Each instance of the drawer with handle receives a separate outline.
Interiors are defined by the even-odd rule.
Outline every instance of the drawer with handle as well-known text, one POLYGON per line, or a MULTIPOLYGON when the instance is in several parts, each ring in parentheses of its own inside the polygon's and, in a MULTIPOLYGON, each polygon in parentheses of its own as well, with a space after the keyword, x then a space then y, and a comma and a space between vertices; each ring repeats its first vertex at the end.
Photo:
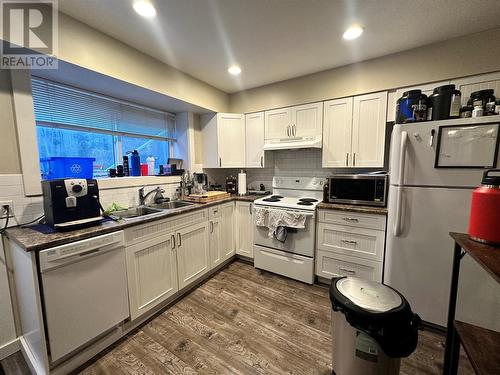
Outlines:
POLYGON ((382 282, 382 262, 373 261, 369 260, 346 256, 325 251, 318 250, 316 260, 316 275, 322 277, 330 279, 334 277, 349 276, 356 277, 367 280, 382 282))
POLYGON ((384 242, 385 232, 378 230, 346 226, 342 225, 319 223, 317 227, 317 249, 350 256, 354 256, 366 259, 378 261, 382 261, 384 256, 384 242))
POLYGON ((216 205, 208 208, 209 212, 209 219, 218 218, 222 217, 221 216, 221 205, 216 205))
POLYGON ((359 227, 386 231, 385 230, 386 226, 386 215, 369 214, 337 210, 323 209, 319 211, 319 222, 359 227))

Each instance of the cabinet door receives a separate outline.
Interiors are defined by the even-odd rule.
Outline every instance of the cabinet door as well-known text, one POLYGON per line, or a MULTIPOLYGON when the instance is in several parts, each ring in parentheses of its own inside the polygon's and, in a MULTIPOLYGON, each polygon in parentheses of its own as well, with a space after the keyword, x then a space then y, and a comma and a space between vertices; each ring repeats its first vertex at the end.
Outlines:
POLYGON ((322 132, 323 116, 323 103, 319 102, 292 107, 292 137, 297 138, 312 136, 321 136, 322 132))
POLYGON ((204 222, 199 224, 187 227, 176 232, 177 261, 178 269, 179 289, 183 288, 201 277, 209 271, 209 247, 208 222, 204 222))
POLYGON ((245 140, 246 162, 246 167, 255 168, 264 168, 264 153, 263 149, 264 143, 264 112, 259 112, 245 115, 245 140))
POLYGON ((126 247, 128 288, 129 290, 129 299, 131 318, 133 320, 157 305, 164 301, 178 291, 177 266, 174 244, 174 233, 164 235, 126 247))
POLYGON ((221 205, 221 236, 222 258, 222 262, 230 258, 235 252, 235 244, 234 235, 235 231, 234 218, 234 204, 235 203, 231 202, 226 204, 221 205))
POLYGON ((292 112, 291 108, 283 108, 267 111, 265 111, 265 139, 285 139, 290 137, 291 126, 292 120, 292 112))
POLYGON ((322 150, 322 168, 337 167, 344 167, 349 166, 349 162, 351 155, 351 142, 352 120, 353 97, 346 98, 328 101, 324 103, 323 147, 322 150))
POLYGON ((236 204, 236 254, 242 255, 253 259, 253 229, 254 225, 252 217, 252 203, 248 202, 241 202, 237 201, 236 204))
POLYGON ((223 168, 234 168, 245 167, 245 129, 244 116, 241 114, 235 114, 219 113, 217 116, 217 145, 219 156, 219 166, 223 168))
POLYGON ((210 261, 211 269, 218 265, 222 260, 221 231, 220 218, 214 216, 209 222, 209 241, 210 257, 210 261))
POLYGON ((385 125, 387 102, 387 92, 381 92, 359 96, 355 96, 353 100, 352 157, 352 167, 383 167, 384 161, 385 133, 385 125))

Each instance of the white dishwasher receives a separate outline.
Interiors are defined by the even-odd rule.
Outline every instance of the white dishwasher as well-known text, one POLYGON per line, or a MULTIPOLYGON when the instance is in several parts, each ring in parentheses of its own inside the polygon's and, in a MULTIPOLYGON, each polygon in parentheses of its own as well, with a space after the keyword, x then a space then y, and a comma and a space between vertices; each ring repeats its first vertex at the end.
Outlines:
POLYGON ((46 325, 52 363, 58 360, 116 326, 130 316, 129 311, 124 243, 124 235, 122 231, 112 233, 44 250, 39 253, 46 325))

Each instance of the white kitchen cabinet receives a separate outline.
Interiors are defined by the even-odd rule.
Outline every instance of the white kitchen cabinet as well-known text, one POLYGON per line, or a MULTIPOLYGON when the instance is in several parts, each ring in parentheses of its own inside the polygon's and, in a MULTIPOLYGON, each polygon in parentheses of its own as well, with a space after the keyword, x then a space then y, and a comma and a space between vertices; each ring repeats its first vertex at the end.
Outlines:
POLYGON ((245 114, 245 141, 246 163, 246 168, 263 168, 265 164, 265 153, 263 149, 264 145, 264 135, 265 129, 264 112, 260 112, 256 113, 245 114))
POLYGON ((250 202, 236 201, 236 210, 235 214, 236 218, 236 254, 244 256, 249 258, 253 258, 253 228, 254 226, 252 214, 252 203, 250 202))
POLYGON ((234 211, 234 202, 229 202, 221 205, 221 216, 220 220, 221 234, 221 260, 222 262, 232 257, 235 253, 235 234, 234 211))
POLYGON ((323 102, 306 104, 292 107, 292 137, 296 138, 311 137, 321 135, 322 131, 323 117, 323 102))
POLYGON ((323 116, 323 102, 317 102, 308 104, 265 111, 265 140, 272 140, 291 139, 309 137, 321 137, 323 116))
POLYGON ((245 167, 245 120, 243 114, 223 113, 207 114, 201 116, 202 141, 203 145, 203 168, 240 168, 245 167))
POLYGON ((385 131, 386 125, 385 121, 386 117, 387 103, 387 92, 381 92, 377 93, 358 96, 354 96, 353 105, 352 146, 352 167, 383 167, 384 163, 385 131))
POLYGON ((344 167, 348 166, 351 155, 351 145, 352 117, 353 98, 350 97, 328 101, 324 103, 323 145, 322 154, 322 167, 327 168, 344 167))
POLYGON ((167 299, 178 291, 177 268, 177 263, 175 251, 174 233, 169 233, 126 247, 128 285, 131 320, 135 319, 167 299))
POLYGON ((284 139, 290 137, 290 127, 292 123, 292 112, 291 107, 286 107, 288 108, 283 108, 265 111, 265 139, 284 139))
POLYGON ((318 250, 316 256, 316 275, 328 279, 335 277, 350 276, 378 282, 382 282, 382 263, 338 254, 326 251, 318 250))
POLYGON ((385 138, 385 124, 387 104, 387 92, 380 92, 375 94, 364 95, 328 101, 324 105, 324 115, 322 164, 323 168, 334 167, 382 168, 384 164, 385 138))
POLYGON ((342 276, 354 276, 370 280, 381 282, 384 257, 385 241, 386 219, 385 215, 351 212, 336 210, 323 210, 318 210, 318 220, 316 242, 316 276, 327 278, 342 276))
POLYGON ((210 268, 214 268, 222 262, 221 226, 221 221, 220 217, 214 217, 210 219, 209 224, 209 239, 210 261, 210 268))
POLYGON ((195 225, 191 225, 177 231, 175 235, 177 259, 178 273, 179 289, 183 288, 200 278, 210 270, 209 259, 209 227, 208 222, 203 222, 195 225))

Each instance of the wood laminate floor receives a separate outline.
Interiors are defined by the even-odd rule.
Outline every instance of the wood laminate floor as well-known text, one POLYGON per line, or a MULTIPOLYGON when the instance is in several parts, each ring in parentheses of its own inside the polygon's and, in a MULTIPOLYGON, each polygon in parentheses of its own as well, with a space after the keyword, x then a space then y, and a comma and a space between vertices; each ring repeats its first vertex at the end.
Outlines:
MULTIPOLYGON (((269 273, 257 270, 252 266, 237 260, 231 264, 149 322, 133 332, 91 362, 80 373, 85 375, 96 374, 290 374, 331 374, 331 334, 330 317, 331 311, 327 288, 308 285, 269 273)), ((443 346, 444 336, 433 332, 425 331, 420 333, 418 349, 408 358, 402 359, 401 374, 440 374, 442 369, 443 346)), ((463 355, 460 362, 460 374, 473 374, 472 369, 463 355)))

